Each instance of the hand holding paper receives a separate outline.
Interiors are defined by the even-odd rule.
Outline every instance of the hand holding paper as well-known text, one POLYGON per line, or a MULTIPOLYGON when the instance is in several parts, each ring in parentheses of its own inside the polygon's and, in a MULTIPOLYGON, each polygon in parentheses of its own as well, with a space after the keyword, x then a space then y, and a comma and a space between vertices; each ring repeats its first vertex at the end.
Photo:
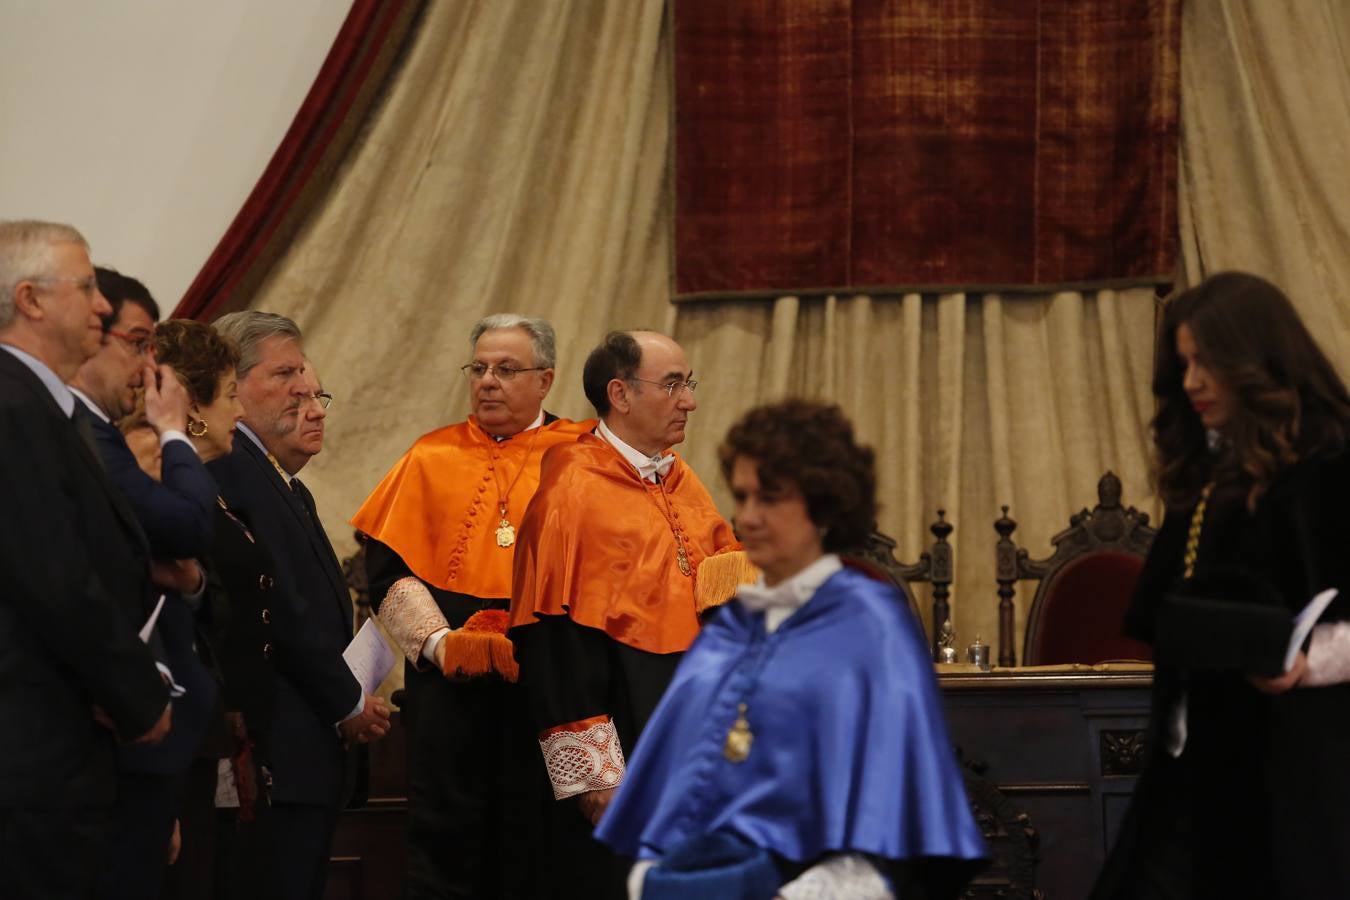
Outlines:
POLYGON ((388 675, 397 659, 373 620, 367 620, 344 651, 343 656, 349 668, 360 684, 364 693, 370 695, 375 694, 383 680, 388 675))

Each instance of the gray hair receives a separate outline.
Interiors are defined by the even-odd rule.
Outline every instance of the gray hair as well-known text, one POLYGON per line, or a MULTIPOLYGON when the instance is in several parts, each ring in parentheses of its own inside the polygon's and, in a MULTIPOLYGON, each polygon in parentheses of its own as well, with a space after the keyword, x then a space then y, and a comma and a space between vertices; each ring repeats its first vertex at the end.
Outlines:
POLYGON ((302 343, 302 333, 294 321, 282 315, 254 310, 247 310, 225 314, 212 323, 218 332, 238 345, 241 358, 236 369, 237 379, 242 380, 259 361, 261 354, 261 345, 269 337, 279 336, 293 340, 298 344, 302 343))
POLYGON ((547 320, 540 318, 530 318, 511 313, 502 313, 487 316, 479 320, 473 327, 470 337, 470 347, 474 350, 479 339, 486 331, 515 328, 523 329, 531 338, 535 358, 534 365, 544 368, 554 368, 556 361, 556 339, 554 329, 547 320))
POLYGON ((78 244, 88 251, 88 243, 78 230, 69 225, 33 220, 0 221, 0 328, 8 327, 14 316, 14 293, 19 283, 26 280, 34 280, 52 275, 53 257, 52 248, 54 244, 67 243, 78 244))

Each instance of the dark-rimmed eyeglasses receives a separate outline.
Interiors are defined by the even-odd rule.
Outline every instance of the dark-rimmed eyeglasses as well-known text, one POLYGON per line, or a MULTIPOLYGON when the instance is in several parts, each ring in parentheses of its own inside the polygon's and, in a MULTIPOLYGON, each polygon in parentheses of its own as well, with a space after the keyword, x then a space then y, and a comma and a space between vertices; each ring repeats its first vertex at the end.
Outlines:
POLYGON ((153 337, 152 333, 139 334, 124 332, 109 328, 106 333, 125 342, 129 348, 137 355, 145 354, 151 346, 153 337))
POLYGON ((668 397, 673 397, 677 391, 688 390, 691 394, 694 393, 699 383, 696 379, 690 379, 686 381, 677 380, 669 382, 658 382, 634 377, 626 380, 649 384, 657 386, 663 389, 667 393, 668 397))
POLYGON ((509 381, 522 373, 536 371, 545 371, 547 367, 537 367, 521 368, 504 365, 489 365, 479 362, 472 362, 461 367, 461 371, 471 379, 476 380, 482 379, 489 374, 493 374, 499 381, 509 381))

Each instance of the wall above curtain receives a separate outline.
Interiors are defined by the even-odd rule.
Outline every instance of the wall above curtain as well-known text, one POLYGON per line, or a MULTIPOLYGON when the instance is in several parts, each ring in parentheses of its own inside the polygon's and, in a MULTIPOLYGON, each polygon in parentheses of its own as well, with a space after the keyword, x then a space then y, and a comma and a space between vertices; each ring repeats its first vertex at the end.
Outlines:
POLYGON ((926 0, 674 0, 675 78, 675 293, 679 299, 762 294, 918 290, 1037 290, 1155 284, 1173 280, 1176 256, 1180 0, 966 0, 937 3, 926 0))

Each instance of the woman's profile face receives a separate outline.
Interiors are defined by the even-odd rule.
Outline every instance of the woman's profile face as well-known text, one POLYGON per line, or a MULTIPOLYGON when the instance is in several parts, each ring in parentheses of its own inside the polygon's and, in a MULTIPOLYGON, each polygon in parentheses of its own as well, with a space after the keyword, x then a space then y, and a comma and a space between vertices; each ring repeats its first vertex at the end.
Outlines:
POLYGON ((730 482, 734 503, 734 522, 749 559, 764 572, 766 583, 771 586, 795 574, 823 555, 821 529, 810 519, 805 501, 796 485, 788 482, 767 486, 761 484, 758 473, 759 461, 739 455, 734 461, 730 482))
POLYGON ((220 374, 215 399, 212 403, 197 408, 196 416, 207 425, 207 433, 195 442, 204 461, 229 454, 232 448, 235 425, 243 419, 243 408, 238 395, 235 369, 230 368, 220 374))
POLYGON ((1210 367, 1209 362, 1198 349, 1193 334, 1187 323, 1181 323, 1176 330, 1176 351, 1183 368, 1183 388, 1192 407, 1206 428, 1220 429, 1231 420, 1236 408, 1236 396, 1229 386, 1210 367))

